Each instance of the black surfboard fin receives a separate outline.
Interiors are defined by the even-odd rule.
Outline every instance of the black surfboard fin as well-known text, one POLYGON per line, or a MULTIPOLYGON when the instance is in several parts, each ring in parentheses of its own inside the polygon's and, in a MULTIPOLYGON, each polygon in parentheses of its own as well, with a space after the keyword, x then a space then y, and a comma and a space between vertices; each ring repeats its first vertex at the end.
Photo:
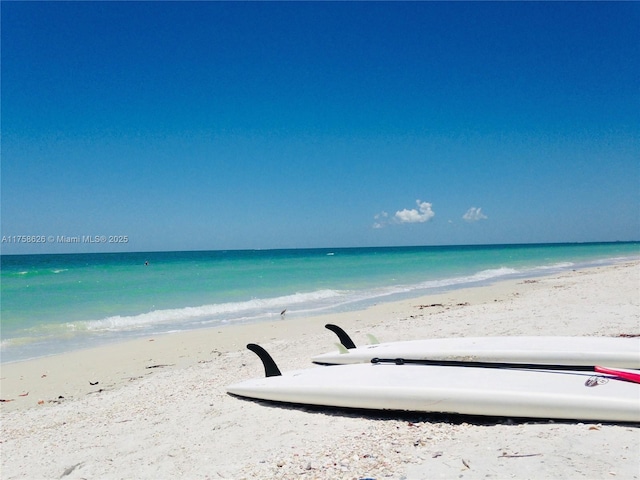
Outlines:
POLYGON ((281 376, 282 375, 274 360, 266 350, 259 345, 250 343, 246 347, 253 352, 259 357, 262 362, 265 369, 265 377, 277 376, 281 376))
POLYGON ((326 324, 325 327, 335 333, 338 337, 343 346, 348 349, 355 349, 356 345, 345 331, 340 327, 336 325, 332 324, 326 324))

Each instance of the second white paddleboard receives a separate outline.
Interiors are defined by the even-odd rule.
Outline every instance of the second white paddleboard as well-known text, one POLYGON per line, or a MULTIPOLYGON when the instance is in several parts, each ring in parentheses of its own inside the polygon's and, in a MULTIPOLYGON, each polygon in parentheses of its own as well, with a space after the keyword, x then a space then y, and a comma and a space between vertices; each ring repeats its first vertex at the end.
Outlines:
MULTIPOLYGON (((472 363, 476 362, 563 366, 572 367, 601 365, 610 367, 640 369, 640 338, 604 337, 534 336, 504 336, 502 337, 462 337, 416 340, 368 345, 319 355, 312 358, 313 363, 330 365, 339 364, 368 363, 375 358, 416 360, 420 361, 472 363)), ((326 327, 336 332, 347 346, 356 347, 347 335, 338 327, 330 325, 326 327)))

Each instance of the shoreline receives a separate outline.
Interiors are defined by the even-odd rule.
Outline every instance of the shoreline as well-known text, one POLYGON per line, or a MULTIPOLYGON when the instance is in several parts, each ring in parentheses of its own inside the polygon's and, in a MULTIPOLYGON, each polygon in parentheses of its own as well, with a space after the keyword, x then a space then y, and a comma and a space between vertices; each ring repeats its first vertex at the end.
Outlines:
MULTIPOLYGON (((407 279, 407 283, 388 278, 386 284, 345 290, 343 285, 332 289, 325 285, 305 290, 304 286, 294 293, 290 289, 271 295, 232 300, 220 298, 173 304, 152 304, 143 309, 134 309, 120 315, 116 311, 100 314, 82 313, 82 309, 64 312, 53 309, 50 324, 36 322, 33 326, 25 318, 22 329, 3 328, 1 360, 2 365, 138 339, 176 333, 252 323, 278 321, 282 310, 287 311, 287 318, 305 319, 335 313, 357 312, 373 305, 412 299, 455 290, 488 286, 505 281, 552 275, 572 270, 580 270, 635 261, 640 261, 640 256, 612 256, 569 261, 541 257, 532 264, 521 258, 527 266, 514 264, 513 259, 504 258, 504 264, 495 261, 464 272, 460 271, 430 279, 407 279)), ((33 314, 34 318, 50 316, 39 311, 33 314)), ((108 294, 106 299, 94 299, 97 303, 110 301, 108 294)), ((133 278, 141 272, 130 271, 133 278)), ((46 295, 53 296, 60 294, 52 291, 46 295)), ((143 283, 149 279, 137 278, 143 283)), ((67 271, 63 268, 53 272, 67 271)), ((28 310, 23 314, 30 315, 28 310)))
POLYGON ((193 478, 299 478, 360 478, 365 476, 399 478, 483 478, 507 458, 514 467, 530 469, 532 477, 600 476, 614 473, 625 478, 638 478, 637 463, 640 435, 636 425, 593 425, 571 422, 494 423, 462 418, 452 423, 444 417, 422 415, 385 418, 293 409, 240 400, 226 394, 226 384, 263 375, 261 363, 244 345, 258 342, 270 352, 282 371, 311 367, 311 356, 335 349, 336 337, 323 327, 327 322, 341 325, 358 344, 368 343, 367 334, 373 334, 380 342, 454 336, 549 335, 611 336, 640 334, 640 260, 514 280, 380 304, 359 311, 173 333, 1 365, 1 398, 13 401, 0 403, 2 415, 2 478, 59 478, 70 466, 77 465, 65 478, 102 477, 168 478, 178 476, 193 478), (512 446, 500 446, 507 457, 490 460, 482 443, 488 434, 491 444, 503 439, 512 446), (606 447, 607 461, 594 461, 592 452, 606 447), (577 452, 575 436, 590 449, 577 452), (577 460, 563 466, 568 449, 577 460), (450 456, 464 458, 471 468, 459 460, 448 464, 450 456), (123 436, 132 441, 124 446, 118 439, 123 436), (514 457, 536 452, 541 456, 514 457))

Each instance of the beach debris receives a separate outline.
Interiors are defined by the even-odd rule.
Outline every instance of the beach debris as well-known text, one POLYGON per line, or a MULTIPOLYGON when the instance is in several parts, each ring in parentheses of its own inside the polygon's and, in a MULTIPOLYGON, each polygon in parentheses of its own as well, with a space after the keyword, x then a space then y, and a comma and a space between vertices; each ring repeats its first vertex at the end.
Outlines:
POLYGON ((176 364, 158 364, 154 365, 151 365, 146 367, 146 369, 162 368, 170 366, 174 366, 176 364))
POLYGON ((467 460, 463 458, 461 460, 464 466, 468 469, 471 469, 469 460, 467 460))
POLYGON ((14 399, 0 399, 0 403, 6 403, 14 401, 14 399))
POLYGON ((90 380, 89 383, 92 386, 98 385, 99 383, 99 381, 91 382, 90 380))
POLYGON ((19 394, 20 397, 25 397, 29 395, 29 392, 25 392, 27 393, 19 394))
POLYGON ((83 465, 84 463, 85 462, 81 462, 67 468, 62 474, 59 478, 62 478, 69 475, 77 468, 83 465))
POLYGON ((287 310, 286 308, 280 312, 280 315, 283 319, 287 310))
POLYGON ((46 402, 44 400, 40 400, 36 403, 38 403, 38 405, 42 405, 46 402))
POLYGON ((504 450, 501 455, 497 458, 524 458, 529 457, 542 456, 543 454, 542 453, 526 454, 507 454, 504 450))
POLYGON ((421 310, 425 308, 436 307, 443 307, 445 306, 441 303, 436 303, 432 304, 418 305, 417 308, 419 308, 421 310))

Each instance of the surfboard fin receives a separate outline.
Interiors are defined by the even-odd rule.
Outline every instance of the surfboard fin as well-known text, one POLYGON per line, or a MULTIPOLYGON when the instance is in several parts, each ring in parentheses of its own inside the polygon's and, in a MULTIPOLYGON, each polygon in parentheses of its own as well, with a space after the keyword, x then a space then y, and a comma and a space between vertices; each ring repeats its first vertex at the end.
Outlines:
POLYGON ((355 349, 356 345, 345 331, 340 327, 336 325, 332 324, 326 324, 325 327, 335 333, 338 337, 343 346, 348 349, 355 349))
POLYGON ((371 345, 376 345, 380 343, 378 339, 372 334, 367 334, 367 336, 371 345))
POLYGON ((266 350, 260 346, 256 344, 248 344, 247 348, 258 356, 262 362, 265 369, 265 377, 277 376, 281 376, 282 375, 274 360, 266 350))

